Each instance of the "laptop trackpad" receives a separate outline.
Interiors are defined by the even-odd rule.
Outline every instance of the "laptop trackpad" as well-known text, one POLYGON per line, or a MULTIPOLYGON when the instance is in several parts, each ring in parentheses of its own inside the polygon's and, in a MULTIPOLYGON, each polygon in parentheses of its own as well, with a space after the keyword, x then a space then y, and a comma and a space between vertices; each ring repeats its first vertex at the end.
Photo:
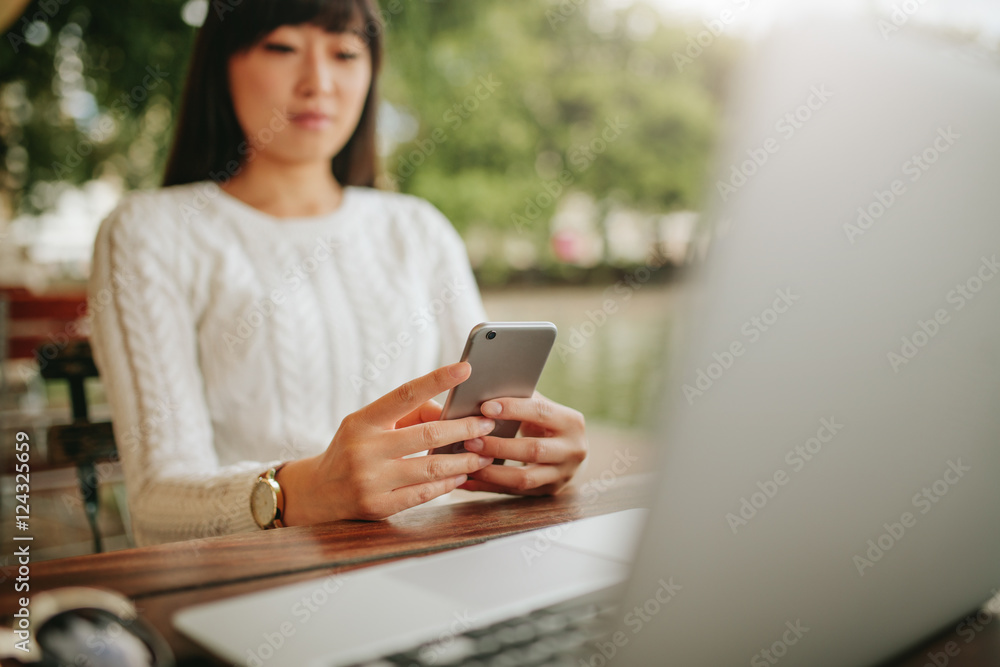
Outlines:
POLYGON ((535 535, 504 538, 492 543, 429 558, 410 561, 405 567, 385 575, 453 599, 473 613, 480 612, 490 616, 501 610, 514 610, 519 613, 619 583, 627 577, 628 569, 625 564, 565 547, 535 535))

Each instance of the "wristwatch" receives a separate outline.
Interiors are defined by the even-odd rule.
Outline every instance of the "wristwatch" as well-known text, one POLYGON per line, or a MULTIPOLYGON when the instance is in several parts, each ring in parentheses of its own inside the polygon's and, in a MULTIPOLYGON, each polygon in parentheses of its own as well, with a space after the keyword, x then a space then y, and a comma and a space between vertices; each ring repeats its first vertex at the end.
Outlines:
POLYGON ((283 526, 284 496, 281 488, 275 478, 276 472, 283 466, 277 466, 270 469, 260 475, 253 488, 250 498, 250 507, 254 520, 260 528, 267 529, 283 526))

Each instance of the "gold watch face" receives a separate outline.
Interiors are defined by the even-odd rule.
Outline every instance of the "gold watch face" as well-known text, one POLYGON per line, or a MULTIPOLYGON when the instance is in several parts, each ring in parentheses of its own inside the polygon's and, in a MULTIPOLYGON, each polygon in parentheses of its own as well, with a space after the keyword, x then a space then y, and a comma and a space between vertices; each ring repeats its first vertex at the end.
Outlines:
POLYGON ((270 484, 264 480, 258 480, 253 489, 251 497, 251 509, 255 522, 262 528, 269 526, 275 517, 276 505, 276 496, 274 491, 270 484))

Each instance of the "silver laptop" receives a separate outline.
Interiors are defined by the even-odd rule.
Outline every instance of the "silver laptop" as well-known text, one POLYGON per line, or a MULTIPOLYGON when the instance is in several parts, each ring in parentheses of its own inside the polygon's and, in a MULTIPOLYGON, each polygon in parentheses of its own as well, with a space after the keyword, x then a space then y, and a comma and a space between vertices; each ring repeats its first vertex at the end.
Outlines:
POLYGON ((536 560, 524 554, 540 535, 519 535, 468 548, 189 608, 173 619, 180 631, 230 661, 253 665, 346 665, 404 651, 386 664, 433 664, 700 665, 869 665, 911 649, 990 599, 1000 585, 1000 193, 1000 72, 907 30, 882 39, 876 26, 825 26, 774 35, 740 72, 727 136, 707 196, 712 224, 704 267, 690 285, 695 308, 662 393, 665 413, 660 480, 647 518, 642 509, 574 524, 536 560), (602 601, 581 613, 547 614, 545 608, 572 609, 581 594, 602 601), (565 621, 596 616, 597 635, 581 635, 565 621), (506 642, 518 653, 475 657, 484 644, 498 649, 506 642), (556 630, 554 635, 522 623, 524 616, 556 630), (313 610, 302 607, 306 594, 324 598, 313 610), (487 626, 500 626, 499 641, 487 626))

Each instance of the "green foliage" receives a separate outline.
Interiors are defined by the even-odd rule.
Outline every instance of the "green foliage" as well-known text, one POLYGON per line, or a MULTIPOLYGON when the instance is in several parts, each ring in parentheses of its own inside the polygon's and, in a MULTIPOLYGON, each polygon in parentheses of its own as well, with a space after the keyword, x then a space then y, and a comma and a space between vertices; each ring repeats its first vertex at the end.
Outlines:
POLYGON ((24 41, 26 23, 21 20, 9 28, 0 47, 0 85, 4 91, 0 130, 6 150, 21 146, 29 157, 23 170, 6 172, 3 185, 17 211, 38 212, 51 203, 36 184, 63 181, 79 184, 97 176, 105 169, 115 169, 129 188, 152 187, 159 182, 170 141, 174 110, 178 102, 195 31, 181 20, 180 3, 172 0, 148 0, 139 6, 124 2, 85 2, 81 0, 46 0, 30 2, 24 16, 43 19, 50 34, 38 47, 24 41), (75 119, 63 109, 87 106, 87 92, 96 102, 95 113, 75 119))
MULTIPOLYGON (((698 207, 718 120, 724 79, 734 55, 734 44, 721 39, 681 72, 672 57, 687 46, 687 34, 679 27, 659 24, 652 9, 638 5, 614 15, 598 34, 591 28, 588 2, 566 13, 575 3, 525 0, 485 3, 444 0, 440 2, 402 2, 403 11, 390 16, 387 38, 388 61, 383 96, 421 120, 417 137, 388 159, 385 170, 400 189, 432 200, 462 231, 485 226, 495 237, 528 232, 540 249, 547 246, 550 219, 557 205, 546 193, 575 189, 640 210, 659 213, 698 207), (631 11, 654 22, 644 39, 631 39, 626 28, 631 11), (484 100, 475 98, 483 78, 502 84, 484 100), (615 141, 602 143, 601 135, 609 123, 625 126, 615 141), (465 104, 467 117, 456 117, 454 107, 465 104), (587 150, 593 140, 601 153, 587 150)), ((488 274, 504 273, 501 266, 486 266, 488 274)), ((543 265, 555 260, 543 255, 543 265)))

